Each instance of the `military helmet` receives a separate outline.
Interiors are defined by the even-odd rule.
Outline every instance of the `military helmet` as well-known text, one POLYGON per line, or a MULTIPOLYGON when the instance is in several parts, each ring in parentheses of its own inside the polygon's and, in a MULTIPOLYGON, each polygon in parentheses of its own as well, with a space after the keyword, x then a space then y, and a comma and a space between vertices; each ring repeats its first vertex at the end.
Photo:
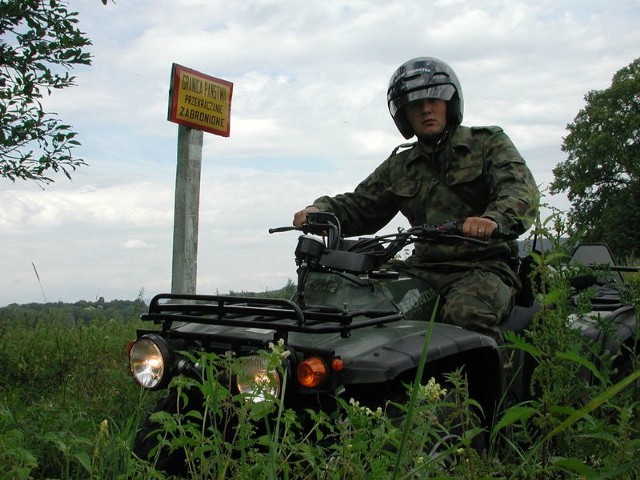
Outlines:
POLYGON ((447 124, 453 126, 461 124, 463 116, 463 98, 461 86, 456 74, 450 66, 441 60, 431 57, 418 57, 406 62, 395 71, 390 80, 387 95, 388 108, 400 133, 408 139, 415 135, 402 109, 409 103, 416 100, 428 98, 437 98, 447 101, 447 124))

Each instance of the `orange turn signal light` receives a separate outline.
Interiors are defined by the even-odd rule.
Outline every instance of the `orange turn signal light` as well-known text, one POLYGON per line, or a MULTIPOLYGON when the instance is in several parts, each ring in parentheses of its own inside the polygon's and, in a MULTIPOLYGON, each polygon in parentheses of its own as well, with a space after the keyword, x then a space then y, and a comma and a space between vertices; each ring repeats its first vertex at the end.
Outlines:
POLYGON ((327 374, 327 368, 324 362, 318 357, 309 357, 297 365, 296 374, 299 384, 305 387, 311 388, 319 386, 326 380, 327 374))
POLYGON ((344 363, 342 359, 338 358, 333 358, 331 366, 334 371, 339 372, 343 370, 344 368, 344 363))

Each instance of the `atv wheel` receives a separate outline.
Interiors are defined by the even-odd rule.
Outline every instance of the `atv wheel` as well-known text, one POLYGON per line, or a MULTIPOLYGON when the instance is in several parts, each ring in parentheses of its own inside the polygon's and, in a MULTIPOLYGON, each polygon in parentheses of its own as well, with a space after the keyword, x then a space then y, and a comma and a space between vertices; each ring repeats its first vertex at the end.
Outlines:
POLYGON ((155 469, 162 471, 170 475, 175 475, 180 476, 186 474, 186 457, 183 449, 176 449, 170 452, 167 448, 158 449, 160 442, 159 437, 166 434, 161 424, 151 419, 152 414, 158 412, 165 412, 173 415, 178 412, 178 392, 172 389, 167 396, 159 400, 152 413, 144 420, 139 429, 134 440, 132 450, 137 457, 152 464, 155 469))

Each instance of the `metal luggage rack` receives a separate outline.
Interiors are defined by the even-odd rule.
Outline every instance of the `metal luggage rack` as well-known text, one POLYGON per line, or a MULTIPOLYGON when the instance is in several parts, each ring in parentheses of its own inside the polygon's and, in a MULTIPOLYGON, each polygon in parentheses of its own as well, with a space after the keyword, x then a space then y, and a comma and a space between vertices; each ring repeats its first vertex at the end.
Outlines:
POLYGON ((163 331, 170 330, 173 322, 187 322, 230 327, 257 328, 275 330, 278 337, 286 338, 287 332, 316 333, 339 333, 344 337, 350 336, 351 330, 382 325, 403 319, 402 313, 397 311, 362 310, 349 310, 346 306, 343 310, 323 308, 311 308, 303 309, 293 301, 282 299, 273 299, 220 295, 158 294, 151 300, 148 313, 141 315, 141 319, 163 324, 163 331))

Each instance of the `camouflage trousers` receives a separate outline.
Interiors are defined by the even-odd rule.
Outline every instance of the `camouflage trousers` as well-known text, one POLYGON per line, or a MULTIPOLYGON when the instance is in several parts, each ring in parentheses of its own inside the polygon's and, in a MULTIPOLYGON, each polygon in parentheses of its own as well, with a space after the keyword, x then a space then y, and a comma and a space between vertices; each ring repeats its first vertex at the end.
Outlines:
POLYGON ((441 295, 443 302, 438 317, 440 321, 484 334, 494 338, 499 345, 504 344, 503 339, 499 326, 508 316, 513 308, 517 287, 510 284, 510 279, 505 279, 497 273, 476 267, 450 272, 437 271, 413 268, 406 265, 400 265, 393 261, 393 267, 423 280, 441 295))

